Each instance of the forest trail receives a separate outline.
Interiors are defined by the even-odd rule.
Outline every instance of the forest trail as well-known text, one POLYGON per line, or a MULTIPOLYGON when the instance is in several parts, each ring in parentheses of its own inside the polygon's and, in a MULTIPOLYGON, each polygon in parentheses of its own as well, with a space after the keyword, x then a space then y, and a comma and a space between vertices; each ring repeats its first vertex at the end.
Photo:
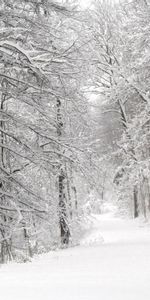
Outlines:
POLYGON ((34 259, 32 263, 22 264, 11 264, 4 266, 0 269, 0 288, 1 294, 0 299, 5 300, 150 300, 150 227, 137 224, 131 220, 115 218, 112 214, 108 213, 100 216, 94 215, 93 220, 94 225, 90 233, 81 241, 81 245, 70 249, 61 250, 42 255, 38 258, 34 259))

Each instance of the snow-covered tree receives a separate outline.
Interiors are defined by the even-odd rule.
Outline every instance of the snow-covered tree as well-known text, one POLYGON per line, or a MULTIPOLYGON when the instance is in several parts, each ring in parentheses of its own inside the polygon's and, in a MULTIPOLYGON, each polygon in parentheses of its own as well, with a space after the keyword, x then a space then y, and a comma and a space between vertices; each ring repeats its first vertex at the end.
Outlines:
POLYGON ((82 186, 86 180, 83 175, 83 157, 86 157, 86 149, 82 147, 81 139, 88 134, 88 117, 87 102, 80 90, 86 79, 86 65, 83 59, 84 54, 87 50, 85 45, 89 42, 81 39, 82 25, 78 17, 74 17, 74 6, 68 4, 64 6, 49 0, 43 1, 32 1, 9 0, 1 2, 0 9, 1 15, 0 20, 1 24, 0 45, 0 65, 1 115, 0 128, 1 136, 0 140, 1 156, 0 162, 1 190, 1 203, 0 207, 1 215, 1 261, 14 258, 19 248, 26 248, 27 256, 43 247, 58 245, 60 240, 62 245, 68 244, 72 234, 72 227, 76 219, 71 209, 77 209, 78 199, 78 194, 75 182, 82 186), (83 178, 79 181, 75 178, 83 178))

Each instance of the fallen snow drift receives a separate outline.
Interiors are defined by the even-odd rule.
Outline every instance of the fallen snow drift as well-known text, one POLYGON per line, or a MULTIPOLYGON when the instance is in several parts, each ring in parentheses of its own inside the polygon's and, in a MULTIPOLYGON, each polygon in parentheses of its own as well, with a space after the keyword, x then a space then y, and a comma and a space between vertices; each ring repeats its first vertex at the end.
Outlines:
POLYGON ((95 224, 89 234, 81 241, 81 245, 70 249, 56 251, 41 256, 34 259, 32 263, 20 264, 11 264, 1 267, 0 272, 0 288, 2 300, 150 300, 150 229, 147 227, 140 227, 132 221, 115 219, 109 214, 102 216, 94 216, 95 220, 95 224))

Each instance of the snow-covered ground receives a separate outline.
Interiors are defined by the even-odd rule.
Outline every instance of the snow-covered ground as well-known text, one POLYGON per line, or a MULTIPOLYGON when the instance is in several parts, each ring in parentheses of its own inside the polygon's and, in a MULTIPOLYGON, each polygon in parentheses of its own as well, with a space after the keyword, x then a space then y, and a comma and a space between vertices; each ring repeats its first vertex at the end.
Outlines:
POLYGON ((114 217, 108 213, 101 216, 93 216, 94 224, 92 229, 81 242, 81 245, 70 249, 61 250, 42 255, 34 259, 32 263, 22 264, 11 264, 1 267, 0 272, 0 299, 5 300, 150 300, 150 229, 146 226, 140 226, 131 220, 124 220, 114 217))

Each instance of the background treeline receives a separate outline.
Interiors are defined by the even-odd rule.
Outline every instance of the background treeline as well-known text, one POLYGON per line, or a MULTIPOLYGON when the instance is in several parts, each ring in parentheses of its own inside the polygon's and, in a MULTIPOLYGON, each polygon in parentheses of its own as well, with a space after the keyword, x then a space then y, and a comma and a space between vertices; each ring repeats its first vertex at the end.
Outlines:
POLYGON ((96 1, 89 14, 90 28, 93 33, 93 51, 95 54, 92 62, 93 68, 93 85, 98 95, 94 103, 95 107, 95 114, 99 116, 98 121, 99 126, 96 133, 96 137, 99 136, 101 140, 98 148, 102 155, 104 168, 110 175, 112 183, 112 189, 116 191, 117 195, 117 202, 123 212, 131 215, 135 217, 142 215, 145 219, 149 219, 150 211, 150 109, 150 25, 149 21, 150 15, 150 0, 134 0, 132 1, 120 1, 120 3, 112 1, 96 1))

